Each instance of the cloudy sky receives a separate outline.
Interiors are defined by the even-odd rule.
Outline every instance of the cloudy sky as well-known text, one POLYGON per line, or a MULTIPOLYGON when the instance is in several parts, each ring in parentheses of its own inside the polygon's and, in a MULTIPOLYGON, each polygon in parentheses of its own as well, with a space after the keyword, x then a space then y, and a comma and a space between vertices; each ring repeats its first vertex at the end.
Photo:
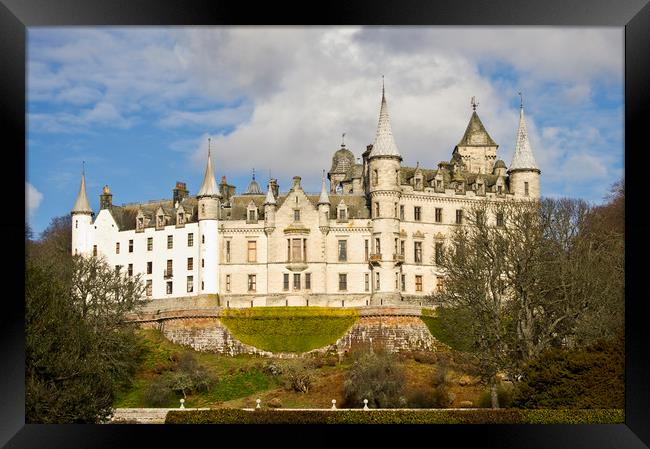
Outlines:
POLYGON ((27 72, 28 132, 26 194, 28 219, 36 236, 57 216, 68 214, 78 190, 82 161, 86 162, 87 187, 92 208, 97 212, 102 185, 109 184, 116 204, 170 197, 176 181, 185 181, 192 195, 200 187, 207 151, 207 137, 211 137, 217 180, 223 175, 242 192, 254 168, 264 189, 270 173, 279 180, 281 191, 289 189, 291 176, 301 175, 305 190, 318 192, 322 169, 330 169, 332 153, 338 149, 344 132, 347 146, 358 156, 374 140, 381 96, 381 75, 384 75, 393 132, 406 166, 436 167, 439 161, 449 159, 471 116, 470 98, 475 95, 480 103, 477 111, 489 133, 499 145, 498 157, 511 164, 518 118, 519 91, 523 92, 528 127, 535 156, 542 171, 542 195, 580 197, 594 203, 602 202, 612 183, 623 177, 623 28, 495 27, 137 27, 101 28, 29 28, 27 72))

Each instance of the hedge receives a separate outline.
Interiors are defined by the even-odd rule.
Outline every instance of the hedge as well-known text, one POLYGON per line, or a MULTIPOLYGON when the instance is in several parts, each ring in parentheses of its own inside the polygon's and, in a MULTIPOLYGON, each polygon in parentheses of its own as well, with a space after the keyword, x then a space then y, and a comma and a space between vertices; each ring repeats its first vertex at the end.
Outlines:
POLYGON ((624 411, 620 409, 558 410, 525 410, 519 409, 475 410, 386 410, 388 409, 366 411, 362 410, 277 410, 263 409, 252 411, 237 409, 214 409, 212 410, 180 411, 169 411, 166 417, 165 424, 611 424, 624 422, 624 411))
POLYGON ((225 309, 220 321, 226 326, 233 336, 242 342, 263 350, 274 352, 290 352, 301 353, 326 346, 334 343, 346 333, 358 318, 357 310, 336 308, 316 307, 262 307, 258 308, 234 309, 225 309))

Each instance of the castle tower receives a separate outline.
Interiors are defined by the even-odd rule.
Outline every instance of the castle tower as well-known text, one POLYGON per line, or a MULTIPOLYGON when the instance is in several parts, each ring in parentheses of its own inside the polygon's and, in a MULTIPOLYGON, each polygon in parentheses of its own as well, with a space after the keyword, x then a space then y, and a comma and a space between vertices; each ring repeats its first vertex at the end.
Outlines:
POLYGON ((112 206, 112 192, 111 194, 108 184, 103 187, 102 193, 100 196, 100 208, 101 210, 106 209, 110 209, 112 206))
POLYGON ((71 212, 72 228, 72 254, 91 254, 91 239, 92 219, 93 213, 88 201, 86 191, 84 170, 82 170, 81 182, 78 194, 73 208, 71 212))
POLYGON ((199 276, 201 287, 200 294, 219 294, 219 258, 218 235, 218 219, 221 195, 215 180, 212 167, 210 147, 209 145, 208 159, 203 182, 198 192, 197 196, 199 208, 198 214, 200 239, 199 242, 199 247, 201 263, 199 270, 199 276))
POLYGON ((319 227, 322 232, 326 234, 329 230, 329 224, 330 202, 329 197, 326 186, 325 177, 325 172, 323 169, 322 184, 319 200, 317 205, 318 209, 319 223, 319 227))
POLYGON ((370 175, 369 191, 372 222, 372 252, 370 260, 373 267, 372 289, 373 293, 372 302, 376 304, 399 299, 400 295, 399 291, 395 284, 395 279, 399 274, 399 268, 396 262, 393 249, 394 239, 399 235, 400 227, 399 217, 396 212, 401 195, 399 183, 399 176, 400 164, 402 159, 392 134, 389 118, 384 86, 382 86, 382 98, 377 133, 368 160, 370 175))
POLYGON ((487 174, 492 173, 496 158, 496 153, 498 146, 487 132, 476 111, 478 104, 473 96, 471 103, 473 110, 469 123, 463 136, 453 151, 454 155, 458 154, 464 165, 465 170, 474 173, 480 173, 487 174))
MULTIPOLYGON (((348 172, 355 164, 355 158, 353 153, 347 149, 343 139, 342 141, 340 149, 336 151, 332 159, 332 165, 328 177, 330 181, 330 192, 334 194, 338 190, 342 191, 342 183, 348 172)), ((343 137, 344 139, 345 134, 344 132, 343 137)))
POLYGON ((520 117, 515 150, 511 164, 508 173, 510 177, 510 191, 518 197, 533 199, 539 199, 540 195, 540 178, 541 172, 538 167, 534 157, 528 136, 523 107, 523 99, 520 106, 520 117))

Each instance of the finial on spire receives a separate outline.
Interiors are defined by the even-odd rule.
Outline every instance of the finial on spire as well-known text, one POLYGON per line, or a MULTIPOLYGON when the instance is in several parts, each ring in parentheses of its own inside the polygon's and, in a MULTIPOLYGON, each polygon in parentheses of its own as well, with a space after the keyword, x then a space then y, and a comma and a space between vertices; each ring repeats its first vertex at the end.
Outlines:
POLYGON ((384 76, 382 73, 382 99, 385 95, 385 87, 384 76))
POLYGON ((255 170, 253 167, 252 172, 252 179, 255 180, 255 170))
POLYGON ((471 100, 471 104, 474 112, 477 108, 479 104, 474 95, 473 97, 472 95, 471 100))
POLYGON ((523 97, 522 92, 519 92, 518 94, 520 97, 520 109, 523 109, 523 97))
POLYGON ((85 161, 82 161, 82 176, 85 176, 85 161))
POLYGON ((208 153, 210 157, 211 151, 211 139, 212 138, 208 137, 208 153))
POLYGON ((342 140, 341 147, 345 147, 345 143, 344 140, 346 133, 342 133, 342 140))

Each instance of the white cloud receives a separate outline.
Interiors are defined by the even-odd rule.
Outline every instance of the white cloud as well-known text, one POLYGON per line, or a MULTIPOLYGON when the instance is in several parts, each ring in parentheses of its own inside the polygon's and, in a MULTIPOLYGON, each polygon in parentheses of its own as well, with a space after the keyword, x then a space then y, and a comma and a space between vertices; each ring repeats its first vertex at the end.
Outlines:
POLYGON ((25 183, 26 191, 25 193, 26 197, 27 214, 30 216, 34 214, 40 205, 43 199, 43 194, 36 189, 33 185, 28 182, 25 183))

